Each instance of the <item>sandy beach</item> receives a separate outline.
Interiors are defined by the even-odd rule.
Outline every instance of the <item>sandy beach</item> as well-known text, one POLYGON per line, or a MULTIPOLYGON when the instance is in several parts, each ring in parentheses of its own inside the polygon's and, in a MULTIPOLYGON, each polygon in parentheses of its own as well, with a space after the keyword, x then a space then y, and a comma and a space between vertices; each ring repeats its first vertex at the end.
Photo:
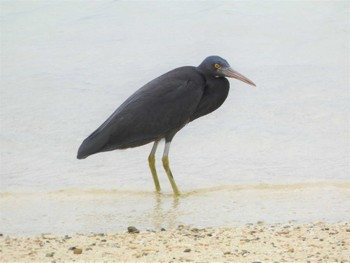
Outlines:
POLYGON ((305 224, 299 224, 293 223, 269 225, 261 221, 254 224, 247 224, 243 226, 230 228, 205 228, 201 229, 189 226, 180 225, 175 229, 171 230, 161 229, 157 231, 151 230, 141 230, 135 234, 132 229, 123 233, 102 233, 63 235, 44 234, 36 236, 19 237, 2 235, 0 241, 0 262, 7 262, 130 262, 350 262, 350 222, 345 222, 333 224, 320 222, 305 224))

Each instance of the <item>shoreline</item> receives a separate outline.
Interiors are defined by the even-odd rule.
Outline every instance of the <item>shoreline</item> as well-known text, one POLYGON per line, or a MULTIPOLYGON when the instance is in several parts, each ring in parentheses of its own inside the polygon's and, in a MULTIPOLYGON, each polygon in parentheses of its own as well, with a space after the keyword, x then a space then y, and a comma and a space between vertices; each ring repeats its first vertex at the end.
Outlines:
POLYGON ((244 262, 281 262, 285 261, 314 262, 319 260, 327 262, 345 262, 350 260, 350 222, 331 223, 321 222, 302 224, 293 222, 282 224, 269 224, 259 221, 254 224, 247 224, 237 227, 214 227, 198 228, 180 225, 176 229, 162 230, 157 231, 140 229, 138 234, 131 228, 129 234, 126 229, 124 233, 99 233, 64 235, 45 234, 29 236, 0 235, 0 262, 7 262, 22 261, 29 262, 59 262, 74 261, 95 262, 103 260, 109 262, 192 262, 196 261, 207 262, 237 261, 244 262))
POLYGON ((120 190, 92 189, 79 189, 40 193, 31 195, 23 194, 11 194, 1 197, 1 212, 0 225, 3 226, 0 233, 6 234, 35 236, 44 233, 51 233, 55 235, 81 233, 117 233, 126 231, 126 227, 133 225, 142 230, 150 229, 159 230, 163 227, 167 229, 176 229, 178 225, 187 224, 200 228, 211 227, 240 227, 248 223, 263 221, 269 224, 275 224, 289 222, 300 224, 320 221, 334 223, 349 220, 350 208, 350 184, 323 184, 316 187, 312 184, 303 185, 301 188, 297 185, 283 187, 269 186, 257 184, 246 188, 241 185, 200 189, 194 191, 185 191, 181 197, 177 198, 166 193, 156 194, 152 192, 124 192, 120 190))

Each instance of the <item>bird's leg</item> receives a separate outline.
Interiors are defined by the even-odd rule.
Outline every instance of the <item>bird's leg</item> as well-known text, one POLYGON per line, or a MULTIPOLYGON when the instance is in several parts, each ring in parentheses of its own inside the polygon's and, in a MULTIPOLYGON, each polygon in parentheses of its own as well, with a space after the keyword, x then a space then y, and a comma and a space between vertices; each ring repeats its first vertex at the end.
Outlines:
POLYGON ((155 165, 155 153, 158 145, 158 141, 155 141, 151 151, 148 158, 149 164, 149 165, 153 178, 156 189, 158 192, 161 190, 159 181, 156 170, 155 165))
POLYGON ((172 187, 175 195, 180 195, 180 193, 175 182, 169 166, 169 161, 168 157, 170 146, 171 141, 169 141, 165 143, 165 147, 162 159, 163 165, 164 168, 168 177, 172 187))

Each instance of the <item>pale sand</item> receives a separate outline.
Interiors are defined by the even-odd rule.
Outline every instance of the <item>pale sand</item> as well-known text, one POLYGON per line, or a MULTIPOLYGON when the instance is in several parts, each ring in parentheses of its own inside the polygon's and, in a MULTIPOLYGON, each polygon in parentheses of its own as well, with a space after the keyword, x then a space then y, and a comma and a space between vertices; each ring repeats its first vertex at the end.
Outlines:
POLYGON ((136 262, 284 262, 350 262, 350 223, 346 222, 334 224, 327 223, 299 224, 294 223, 270 225, 259 222, 255 224, 248 224, 240 227, 222 228, 211 228, 199 229, 181 225, 177 229, 161 231, 143 230, 138 233, 83 234, 65 235, 59 235, 43 234, 39 236, 20 237, 1 235, 0 240, 0 262, 7 262, 136 262))

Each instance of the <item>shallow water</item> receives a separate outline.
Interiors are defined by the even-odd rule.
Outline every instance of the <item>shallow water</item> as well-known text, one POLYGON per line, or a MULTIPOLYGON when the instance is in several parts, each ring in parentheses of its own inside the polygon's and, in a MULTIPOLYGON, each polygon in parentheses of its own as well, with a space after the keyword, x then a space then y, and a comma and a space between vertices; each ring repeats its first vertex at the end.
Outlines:
POLYGON ((1 225, 5 227, 4 232, 19 233, 121 230, 131 223, 141 227, 172 227, 179 223, 210 226, 250 222, 257 220, 349 220, 350 131, 349 98, 349 5, 348 1, 326 2, 179 2, 175 3, 110 1, 86 2, 37 1, 33 2, 1 1, 1 190, 1 225), (219 110, 186 126, 173 140, 170 153, 171 166, 178 186, 185 195, 177 200, 172 197, 170 186, 160 164, 161 144, 157 157, 157 166, 163 191, 161 195, 155 194, 147 160, 151 145, 133 149, 99 154, 82 161, 75 159, 77 149, 83 139, 102 123, 131 93, 151 79, 175 67, 183 65, 198 65, 206 55, 217 54, 227 59, 233 67, 257 83, 257 89, 232 79, 229 97, 219 110))
POLYGON ((2 225, 7 227, 1 230, 7 234, 13 234, 28 235, 40 233, 55 233, 59 234, 76 233, 105 232, 109 233, 126 231, 127 226, 133 225, 142 230, 150 229, 159 231, 161 228, 172 229, 182 224, 191 225, 197 227, 211 227, 234 226, 261 221, 268 223, 286 223, 294 220, 299 223, 323 221, 332 222, 346 221, 350 212, 350 184, 338 183, 319 183, 317 184, 273 185, 248 185, 213 187, 186 192, 180 197, 175 197, 171 194, 158 194, 145 191, 139 191, 92 189, 88 190, 72 189, 41 193, 5 193, 1 195, 2 203, 0 207, 1 211, 5 211, 6 217, 2 217, 2 225))

